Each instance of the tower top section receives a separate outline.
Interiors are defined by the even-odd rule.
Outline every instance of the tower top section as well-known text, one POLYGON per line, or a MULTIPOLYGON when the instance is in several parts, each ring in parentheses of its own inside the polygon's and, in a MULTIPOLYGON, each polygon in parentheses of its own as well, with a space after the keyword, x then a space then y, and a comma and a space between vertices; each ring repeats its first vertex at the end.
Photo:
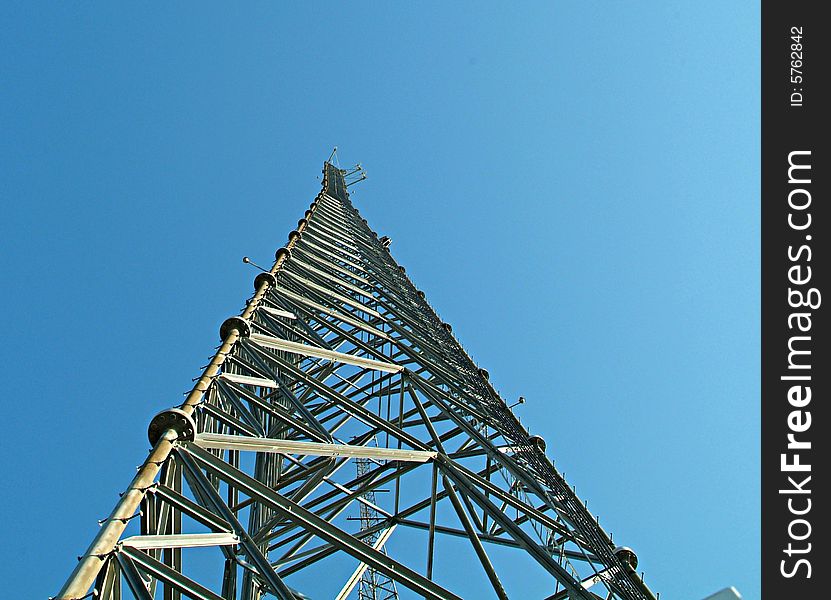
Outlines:
POLYGON ((323 170, 324 178, 324 191, 330 196, 339 200, 347 200, 347 196, 346 185, 343 172, 332 164, 325 161, 323 170))

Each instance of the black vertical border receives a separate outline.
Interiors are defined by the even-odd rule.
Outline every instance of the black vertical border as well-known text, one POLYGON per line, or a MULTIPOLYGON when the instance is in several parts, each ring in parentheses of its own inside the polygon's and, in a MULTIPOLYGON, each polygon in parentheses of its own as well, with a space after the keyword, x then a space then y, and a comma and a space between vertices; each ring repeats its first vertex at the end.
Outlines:
MULTIPOLYGON (((829 450, 828 408, 831 365, 828 360, 829 330, 825 304, 816 309, 790 307, 788 290, 816 288, 824 295, 822 303, 831 303, 827 236, 831 235, 829 221, 827 127, 829 63, 828 57, 831 24, 819 15, 825 3, 801 1, 762 1, 761 7, 761 104, 762 274, 762 362, 761 366, 762 480, 762 553, 761 560, 763 599, 771 600, 830 597, 825 579, 829 576, 827 515, 829 478, 827 467, 829 450), (811 336, 810 342, 797 342, 810 350, 810 377, 811 401, 793 421, 799 427, 811 412, 811 425, 807 431, 795 434, 798 440, 812 443, 809 450, 789 450, 800 454, 800 462, 812 465, 810 472, 782 472, 780 456, 788 451, 789 416, 797 409, 788 402, 789 389, 798 382, 781 380, 782 376, 809 373, 788 368, 789 338, 795 335, 811 336), (810 184, 788 184, 789 152, 810 151, 810 157, 800 156, 800 162, 811 161, 810 184), (802 27, 802 82, 791 80, 792 43, 792 27, 802 27), (789 206, 789 192, 802 187, 811 193, 811 206, 799 212, 789 206), (789 329, 789 315, 795 312, 811 312, 811 332, 789 329), (812 279, 799 287, 788 281, 790 267, 803 265, 791 274, 804 277, 810 265, 812 279), (811 494, 781 493, 794 487, 788 475, 801 484, 807 474, 812 479, 803 486, 811 494), (811 213, 811 228, 799 232, 788 225, 788 214, 799 224, 811 213), (811 246, 811 261, 804 249, 800 260, 792 261, 787 253, 796 254, 802 245, 811 246), (804 541, 791 538, 803 536, 807 530, 805 523, 790 524, 801 517, 810 523, 810 534, 804 541), (782 574, 793 571, 800 557, 810 562, 810 578, 806 564, 800 565, 792 578, 782 574), (788 499, 796 511, 806 509, 808 497, 812 508, 804 515, 791 514, 788 499), (791 106, 798 97, 790 95, 795 92, 802 93, 802 106, 791 106)), ((796 204, 805 203, 806 195, 800 192, 795 195, 796 204)))

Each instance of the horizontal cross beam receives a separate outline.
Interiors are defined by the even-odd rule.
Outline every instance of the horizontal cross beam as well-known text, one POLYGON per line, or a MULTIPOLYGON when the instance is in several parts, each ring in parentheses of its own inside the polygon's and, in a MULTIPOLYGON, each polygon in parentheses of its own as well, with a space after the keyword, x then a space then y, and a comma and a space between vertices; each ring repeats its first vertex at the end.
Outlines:
POLYGON ((310 442, 268 438, 261 438, 209 433, 199 433, 193 443, 203 448, 299 455, 362 458, 381 460, 392 460, 423 463, 433 459, 437 456, 436 452, 363 446, 356 446, 345 444, 310 442))

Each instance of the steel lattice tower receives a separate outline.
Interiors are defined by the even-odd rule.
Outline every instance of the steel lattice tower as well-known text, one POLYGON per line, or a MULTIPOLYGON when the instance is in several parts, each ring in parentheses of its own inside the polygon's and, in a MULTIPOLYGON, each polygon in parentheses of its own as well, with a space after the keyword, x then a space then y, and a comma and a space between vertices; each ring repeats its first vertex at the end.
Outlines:
POLYGON ((277 254, 273 268, 256 276, 253 293, 241 315, 227 319, 220 328, 221 345, 181 406, 158 413, 148 428, 152 450, 56 598, 66 600, 90 597, 119 600, 130 595, 139 599, 256 600, 268 595, 282 600, 365 597, 369 589, 379 598, 529 598, 528 593, 510 593, 518 575, 538 582, 536 596, 548 600, 583 599, 655 600, 636 572, 637 559, 630 549, 616 547, 546 456, 544 440, 528 433, 466 352, 390 254, 388 238, 378 238, 350 202, 345 173, 328 162, 324 166, 323 188, 277 254))

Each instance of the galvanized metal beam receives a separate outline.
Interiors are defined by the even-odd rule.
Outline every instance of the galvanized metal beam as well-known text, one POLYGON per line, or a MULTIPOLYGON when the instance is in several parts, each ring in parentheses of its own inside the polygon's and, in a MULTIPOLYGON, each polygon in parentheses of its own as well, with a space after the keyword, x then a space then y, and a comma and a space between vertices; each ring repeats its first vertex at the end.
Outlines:
POLYGON ((311 456, 325 456, 359 458, 369 458, 377 460, 385 460, 423 463, 436 458, 437 452, 392 449, 366 446, 354 446, 346 444, 323 443, 282 440, 260 437, 248 437, 208 433, 197 434, 193 443, 203 448, 302 455, 311 456))
MULTIPOLYGON (((148 574, 178 588, 181 592, 194 600, 223 600, 222 597, 196 582, 138 549, 126 546, 118 554, 128 557, 130 567, 139 567, 148 574)), ((137 582, 133 582, 130 587, 135 595, 137 582)), ((152 600, 152 597, 148 594, 145 599, 152 600)), ((294 594, 287 600, 295 600, 294 594)), ((124 567, 124 561, 121 566, 124 567)))
POLYGON ((238 520, 236 516, 219 495, 213 485, 191 459, 190 454, 179 447, 174 451, 184 467, 184 474, 189 483, 194 494, 202 500, 206 507, 211 509, 230 524, 234 533, 239 537, 241 545, 263 581, 271 588, 271 592, 281 600, 294 600, 293 594, 279 576, 271 567, 267 559, 261 552, 247 530, 238 520))
POLYGON ((182 548, 236 545, 240 543, 239 537, 232 533, 195 533, 193 534, 159 535, 143 535, 127 537, 121 540, 120 545, 143 550, 170 548, 182 548))
POLYGON ((260 502, 281 513, 289 520, 300 522, 316 535, 409 588, 431 599, 444 600, 462 600, 458 596, 445 589, 391 558, 359 541, 347 533, 298 504, 271 490, 255 479, 223 462, 207 451, 191 444, 179 451, 189 453, 204 467, 221 478, 257 497, 260 502))
POLYGON ((396 373, 402 371, 403 367, 391 363, 374 360, 312 346, 278 338, 256 334, 252 334, 249 339, 254 343, 264 347, 287 352, 304 356, 311 356, 323 359, 380 371, 396 373))

